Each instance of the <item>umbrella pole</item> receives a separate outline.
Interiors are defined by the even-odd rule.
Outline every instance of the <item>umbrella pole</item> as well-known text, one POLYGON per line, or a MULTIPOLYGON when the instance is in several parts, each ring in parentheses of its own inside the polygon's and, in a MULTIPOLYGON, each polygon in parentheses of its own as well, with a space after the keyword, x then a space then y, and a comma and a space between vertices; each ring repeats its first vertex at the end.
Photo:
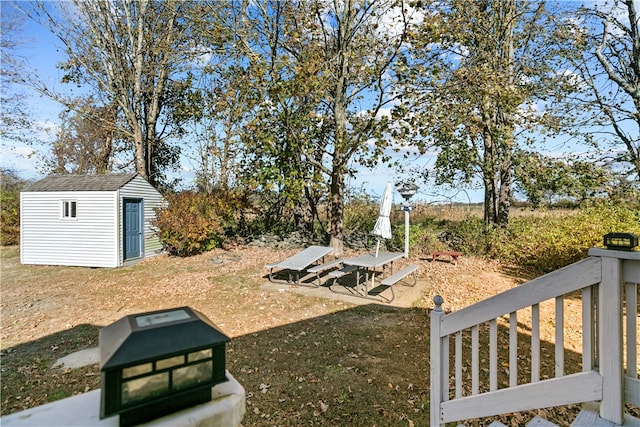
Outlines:
POLYGON ((376 249, 375 257, 377 257, 379 253, 380 241, 379 237, 377 240, 377 244, 376 249))

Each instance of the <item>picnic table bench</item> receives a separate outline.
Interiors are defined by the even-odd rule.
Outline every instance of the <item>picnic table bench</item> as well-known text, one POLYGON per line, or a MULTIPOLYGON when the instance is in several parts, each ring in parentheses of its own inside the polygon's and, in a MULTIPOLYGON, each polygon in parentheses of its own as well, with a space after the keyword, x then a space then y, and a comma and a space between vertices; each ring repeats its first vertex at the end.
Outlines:
POLYGON ((328 274, 328 277, 333 278, 335 283, 336 280, 352 272, 357 270, 358 268, 357 266, 349 265, 333 271, 328 274))
POLYGON ((345 267, 332 271, 327 276, 334 279, 330 288, 333 292, 385 302, 391 302, 396 297, 392 287, 414 271, 419 267, 415 266, 409 266, 404 268, 396 273, 393 272, 393 262, 404 256, 404 253, 397 253, 383 252, 376 255, 370 254, 366 254, 343 260, 342 263, 345 267), (334 289, 334 285, 339 284, 337 280, 348 274, 355 272, 355 286, 345 284, 341 284, 341 290, 334 289), (384 279, 375 286, 375 276, 379 274, 384 275, 387 266, 391 271, 391 275, 384 279), (387 298, 381 295, 380 287, 386 289, 391 287, 391 298, 387 298), (382 273, 376 273, 375 268, 382 268, 382 273), (363 283, 361 281, 361 272, 365 275, 363 283), (368 286, 370 276, 371 276, 371 290, 368 286))
POLYGON ((386 286, 392 286, 406 278, 409 274, 413 273, 413 284, 405 286, 414 286, 417 282, 415 271, 419 268, 415 265, 409 265, 397 272, 382 280, 379 284, 386 286))
MULTIPOLYGON (((319 287, 321 284, 321 279, 320 274, 331 268, 336 267, 342 264, 343 259, 337 259, 330 261, 307 269, 307 272, 316 274, 319 287)), ((334 270, 334 272, 329 273, 328 277, 335 277, 330 274, 340 270, 334 270)))
POLYGON ((462 252, 452 251, 433 251, 430 253, 433 261, 435 261, 441 256, 446 255, 451 257, 452 259, 452 263, 457 265, 457 261, 458 257, 462 256, 462 252))
MULTIPOLYGON (((309 266, 319 261, 324 262, 324 257, 334 250, 330 247, 320 246, 310 246, 300 252, 284 260, 278 262, 265 265, 265 268, 269 269, 269 281, 276 282, 274 275, 274 269, 278 268, 289 272, 287 283, 293 282, 295 285, 307 284, 300 281, 300 276, 302 272, 306 272, 309 266), (294 277, 294 271, 295 273, 295 280, 294 277)), ((311 286, 316 287, 315 285, 311 284, 311 286)))

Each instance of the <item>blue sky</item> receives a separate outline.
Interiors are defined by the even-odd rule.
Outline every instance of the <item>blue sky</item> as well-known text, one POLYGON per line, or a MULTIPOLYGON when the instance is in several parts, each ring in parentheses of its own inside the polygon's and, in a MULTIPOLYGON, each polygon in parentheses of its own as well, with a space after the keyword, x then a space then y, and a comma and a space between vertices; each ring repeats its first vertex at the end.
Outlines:
MULTIPOLYGON (((34 136, 42 143, 31 145, 25 145, 12 140, 0 139, 0 166, 14 171, 24 179, 38 179, 45 176, 38 170, 38 164, 41 163, 42 153, 48 150, 47 143, 53 141, 60 121, 59 116, 62 108, 60 104, 32 90, 20 89, 26 95, 24 100, 34 124, 34 136)), ((35 69, 48 85, 60 91, 68 90, 69 85, 60 83, 61 74, 55 65, 63 59, 61 43, 47 29, 27 18, 21 36, 24 44, 20 50, 20 56, 25 59, 29 67, 35 69)), ((395 183, 405 178, 382 164, 374 170, 363 169, 354 177, 347 179, 347 186, 354 191, 364 191, 377 197, 381 195, 387 182, 395 183)), ((10 2, 0 1, 2 19, 9 19, 10 14, 17 13, 12 8, 10 2)), ((433 192, 424 187, 415 199, 434 201, 433 192)), ((191 173, 189 163, 185 159, 182 163, 184 169, 181 174, 187 180, 191 173)), ((482 196, 478 191, 473 201, 480 201, 482 196)), ((400 203, 402 199, 396 193, 394 202, 400 203)), ((465 202, 470 199, 464 195, 459 201, 465 202)), ((440 194, 447 189, 440 189, 436 194, 440 194)), ((435 200, 446 199, 436 195, 435 200)))
MULTIPOLYGON (((24 100, 35 123, 34 134, 44 143, 31 146, 26 146, 11 140, 0 140, 0 166, 14 170, 21 177, 31 179, 43 177, 36 167, 40 161, 40 153, 46 147, 46 143, 55 139, 61 105, 33 91, 22 90, 29 95, 24 100)), ((26 20, 22 38, 25 43, 20 52, 30 67, 35 68, 50 86, 62 91, 68 90, 70 85, 60 84, 60 73, 55 65, 62 59, 60 42, 39 24, 26 20)), ((387 182, 395 183, 405 178, 396 172, 380 164, 375 170, 360 169, 356 177, 347 179, 347 186, 353 190, 361 190, 375 196, 381 195, 387 182)), ((428 187, 423 185, 415 199, 427 202, 482 202, 483 194, 480 188, 472 188, 428 187)), ((13 12, 10 2, 0 1, 2 20, 7 19, 13 12)), ((423 156, 415 161, 415 165, 430 168, 435 161, 433 157, 423 156)), ((184 161, 182 175, 187 177, 190 175, 189 164, 184 161)), ((395 193, 394 201, 400 204, 401 198, 395 193)), ((562 146, 562 150, 574 150, 577 148, 562 146)))
MULTIPOLYGON (((27 62, 30 67, 37 69, 39 74, 45 77, 48 83, 52 83, 58 86, 58 71, 55 67, 58 60, 58 48, 55 40, 46 29, 29 20, 25 20, 21 41, 22 46, 19 52, 20 57, 27 62)), ((35 122, 34 136, 43 141, 50 141, 54 136, 57 129, 58 115, 62 107, 57 103, 27 88, 22 87, 18 89, 24 96, 23 101, 30 116, 35 122)), ((0 165, 13 170, 20 176, 27 179, 42 177, 37 170, 37 164, 39 160, 38 151, 42 148, 40 144, 29 146, 10 140, 0 140, 0 165)), ((12 14, 16 13, 9 2, 0 1, 2 20, 9 19, 12 14)))

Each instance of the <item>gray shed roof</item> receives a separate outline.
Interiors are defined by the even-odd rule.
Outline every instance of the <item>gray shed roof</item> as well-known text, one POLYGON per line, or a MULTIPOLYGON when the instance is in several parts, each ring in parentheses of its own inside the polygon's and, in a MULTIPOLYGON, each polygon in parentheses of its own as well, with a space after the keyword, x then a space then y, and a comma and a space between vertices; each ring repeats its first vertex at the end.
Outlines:
POLYGON ((59 175, 49 176, 26 187, 24 191, 32 192, 73 191, 116 191, 132 180, 138 173, 123 173, 121 174, 91 175, 59 175))

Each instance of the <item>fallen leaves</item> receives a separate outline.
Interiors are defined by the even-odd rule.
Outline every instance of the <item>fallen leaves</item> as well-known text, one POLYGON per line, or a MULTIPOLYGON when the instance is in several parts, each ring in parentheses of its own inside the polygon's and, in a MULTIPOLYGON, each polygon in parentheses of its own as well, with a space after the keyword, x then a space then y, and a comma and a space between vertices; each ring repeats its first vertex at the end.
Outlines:
MULTIPOLYGON (((247 412, 243 424, 253 426, 296 425, 428 426, 429 331, 427 314, 420 308, 389 311, 376 306, 356 307, 346 302, 302 296, 292 291, 273 292, 264 290, 265 264, 293 254, 297 250, 277 251, 267 248, 243 248, 232 251, 229 261, 214 265, 208 261, 224 251, 218 251, 183 259, 162 256, 123 269, 96 269, 20 266, 18 257, 3 263, 2 316, 3 369, 13 370, 13 377, 2 371, 2 410, 11 412, 44 403, 65 382, 75 394, 100 386, 96 367, 52 376, 49 361, 40 356, 69 350, 70 342, 79 349, 97 344, 97 328, 129 314, 171 306, 189 305, 201 311, 233 339, 227 347, 227 367, 246 389, 247 412), (91 325, 93 341, 75 341, 80 323, 91 325), (24 361, 30 352, 41 358, 11 365, 12 360, 24 361), (5 267, 20 270, 20 275, 5 275, 5 267), (65 343, 55 336, 61 333, 70 334, 65 343)), ((419 307, 432 308, 435 293, 444 296, 446 310, 457 309, 514 286, 520 279, 509 275, 496 263, 464 257, 458 265, 410 260, 421 265, 421 278, 430 284, 428 292, 418 303, 419 307)), ((553 322, 543 322, 542 333, 553 335, 553 322)), ((557 411, 547 414, 549 419, 572 415, 557 411)), ((504 423, 510 425, 515 417, 504 416, 504 423)), ((547 319, 541 306, 541 319, 547 319)), ((526 320, 519 312, 518 321, 526 320)))

